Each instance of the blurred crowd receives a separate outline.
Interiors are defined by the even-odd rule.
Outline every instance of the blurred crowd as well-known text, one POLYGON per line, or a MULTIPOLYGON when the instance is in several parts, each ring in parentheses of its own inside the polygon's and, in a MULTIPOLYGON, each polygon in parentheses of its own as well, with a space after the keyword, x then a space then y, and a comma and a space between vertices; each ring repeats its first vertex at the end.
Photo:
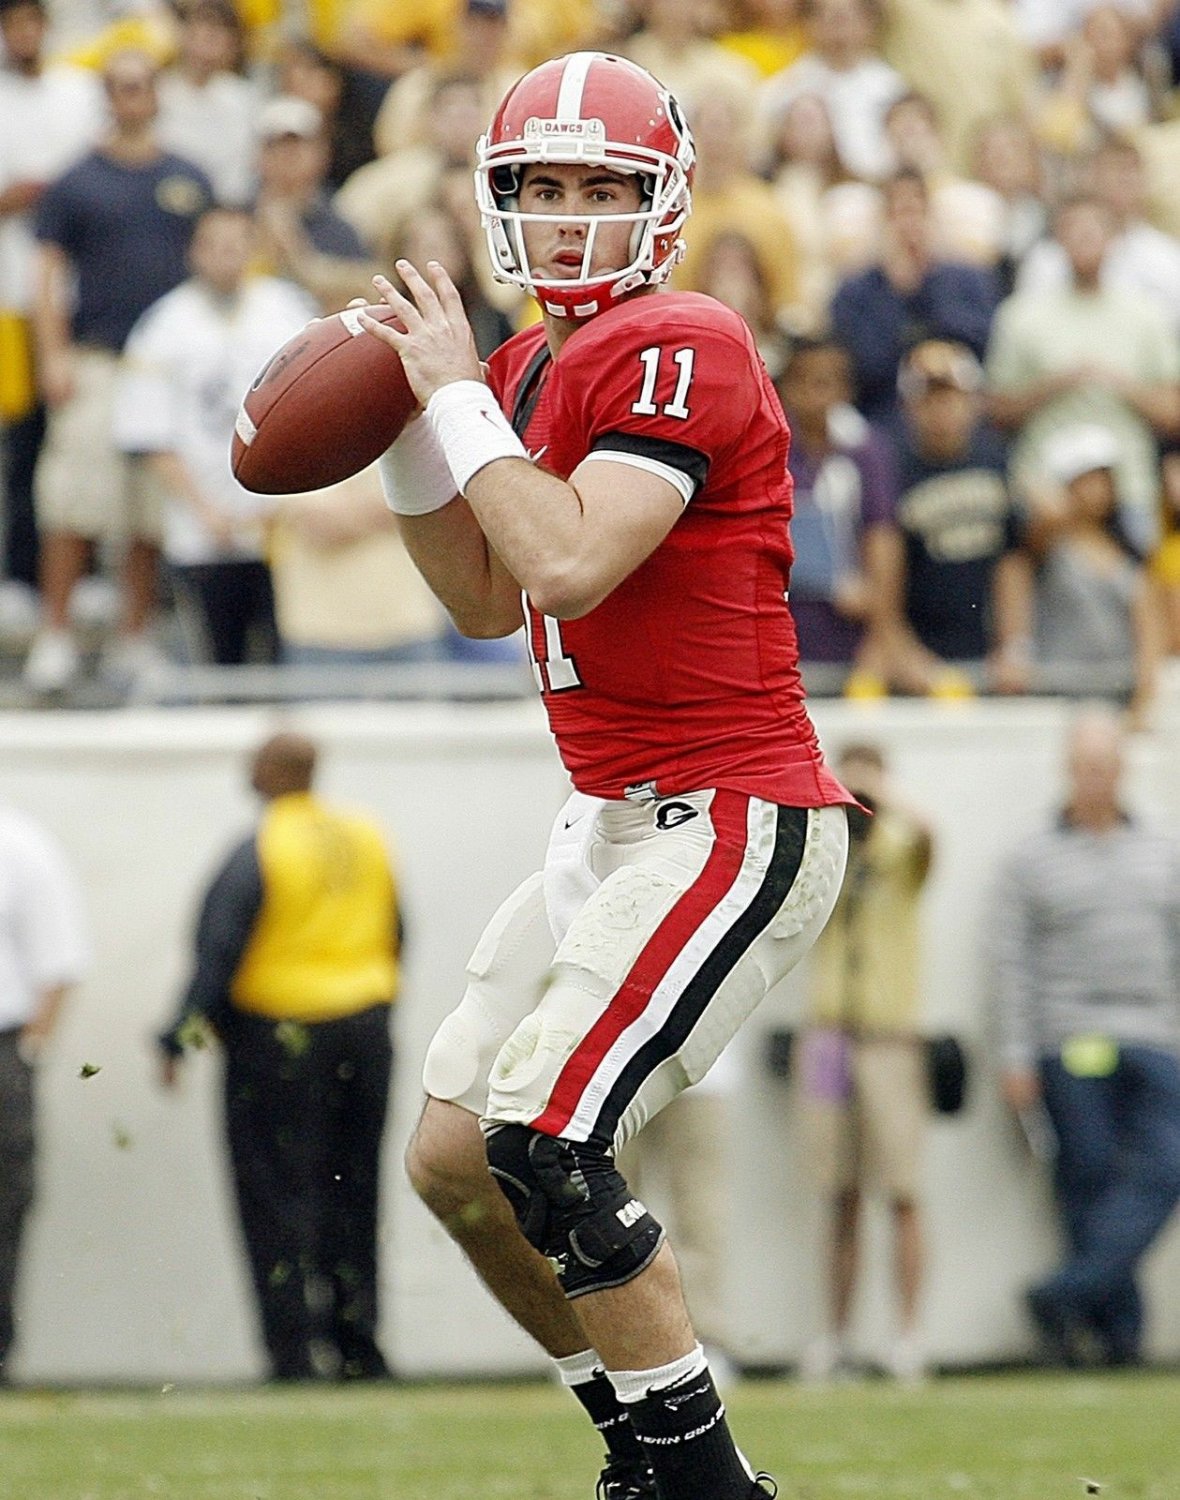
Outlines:
MULTIPOLYGON (((792 424, 796 504, 792 598, 809 688, 852 695, 1056 692, 1106 696, 1149 723, 1161 661, 1180 652, 1180 168, 1180 7, 1175 0, 484 0, 174 0, 0 0, 0 422, 3 432, 4 543, 0 635, 30 697, 59 698, 94 668, 126 686, 168 661, 323 664, 437 661, 476 650, 453 635, 409 563, 370 472, 333 491, 275 499, 249 495, 232 480, 225 457, 240 396, 267 355, 312 314, 338 310, 399 257, 441 259, 457 282, 484 353, 536 316, 532 304, 492 281, 471 187, 474 144, 507 84, 538 60, 587 45, 620 52, 650 69, 680 97, 697 141, 694 207, 674 285, 718 296, 750 321, 792 424)), ((515 640, 494 648, 500 659, 522 659, 515 640)))

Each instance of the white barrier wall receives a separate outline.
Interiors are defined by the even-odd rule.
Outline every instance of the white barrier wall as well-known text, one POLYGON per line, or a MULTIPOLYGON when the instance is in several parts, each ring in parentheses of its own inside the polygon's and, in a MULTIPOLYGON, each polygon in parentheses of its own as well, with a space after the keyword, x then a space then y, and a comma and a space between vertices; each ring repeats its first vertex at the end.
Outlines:
MULTIPOLYGON (((68 1012, 41 1077, 40 1201, 26 1241, 17 1378, 60 1382, 248 1379, 261 1371, 221 1149, 217 1058, 194 1057, 178 1097, 155 1087, 152 1035, 170 1012, 184 975, 196 900, 212 869, 255 816, 242 769, 250 749, 281 721, 272 711, 235 709, 12 716, 0 722, 0 797, 40 818, 62 841, 85 882, 97 962, 68 1012)), ((499 897, 536 863, 565 786, 537 704, 500 705, 319 705, 284 716, 321 740, 323 791, 376 812, 398 850, 410 936, 398 1025, 399 1067, 385 1168, 384 1344, 404 1375, 502 1373, 544 1368, 533 1348, 504 1320, 404 1185, 400 1156, 419 1104, 418 1071, 428 1035, 461 990, 463 960, 499 897)), ((1005 849, 1048 814, 1059 792, 1060 705, 850 704, 818 703, 814 714, 826 745, 868 736, 885 745, 900 784, 936 821, 940 848, 925 910, 930 1021, 968 1038, 979 1065, 965 1116, 933 1126, 926 1176, 932 1262, 925 1324, 932 1355, 951 1364, 1010 1358, 1029 1348, 1018 1292, 1054 1255, 1051 1209, 1041 1171, 1028 1161, 996 1100, 983 1045, 985 989, 979 951, 988 880, 1005 849)), ((734 1353, 750 1364, 791 1361, 818 1321, 817 1215, 789 1129, 789 1086, 769 1076, 761 1062, 766 1030, 795 1016, 802 980, 793 978, 765 1003, 737 1045, 743 1082, 735 1102, 730 1270, 734 1353)), ((1136 742, 1130 783, 1134 804, 1180 831, 1176 729, 1136 742)), ((1173 1226, 1149 1263, 1153 1353, 1180 1356, 1180 1228, 1173 1226)), ((870 1272, 858 1312, 857 1336, 870 1355, 890 1336, 883 1224, 870 1219, 870 1272)))

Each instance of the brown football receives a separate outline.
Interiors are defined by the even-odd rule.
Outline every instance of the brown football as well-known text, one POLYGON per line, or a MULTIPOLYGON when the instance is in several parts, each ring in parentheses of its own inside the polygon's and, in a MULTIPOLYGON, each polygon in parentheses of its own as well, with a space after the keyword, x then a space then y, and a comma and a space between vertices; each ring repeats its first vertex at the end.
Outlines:
MULTIPOLYGON (((231 455, 233 473, 246 489, 261 494, 290 494, 322 488, 348 478, 370 464, 395 440, 417 403, 396 351, 364 331, 354 308, 312 321, 277 350, 257 376, 244 396, 235 424, 231 455)), ((382 322, 399 322, 391 308, 383 304, 364 309, 382 322)))

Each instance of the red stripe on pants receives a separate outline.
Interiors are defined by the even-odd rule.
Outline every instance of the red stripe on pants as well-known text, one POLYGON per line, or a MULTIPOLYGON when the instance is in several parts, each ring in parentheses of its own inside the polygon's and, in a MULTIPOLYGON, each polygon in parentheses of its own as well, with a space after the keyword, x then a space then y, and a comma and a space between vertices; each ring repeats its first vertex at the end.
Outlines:
POLYGON ((533 1123, 533 1129, 549 1135, 560 1135, 570 1122, 591 1079, 618 1038, 641 1015, 653 993, 680 952, 735 881, 746 853, 749 795, 718 790, 709 809, 716 839, 700 874, 690 887, 680 896, 649 939, 611 1001, 568 1060, 559 1075, 545 1110, 533 1123))

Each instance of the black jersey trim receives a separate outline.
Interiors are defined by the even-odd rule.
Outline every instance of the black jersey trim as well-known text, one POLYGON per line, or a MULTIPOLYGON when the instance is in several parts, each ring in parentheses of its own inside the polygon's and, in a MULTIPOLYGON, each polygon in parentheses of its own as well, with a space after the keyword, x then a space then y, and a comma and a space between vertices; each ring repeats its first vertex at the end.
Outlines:
POLYGON ((544 385, 543 373, 550 362, 551 357, 548 345, 543 343, 528 364, 516 390, 510 424, 517 436, 523 439, 544 385))
POLYGON ((630 432, 614 431, 599 435, 591 445, 591 452, 603 454, 615 452, 652 460, 684 473, 692 483, 695 491, 703 488, 709 472, 710 462, 709 456, 694 448, 668 439, 630 432))

